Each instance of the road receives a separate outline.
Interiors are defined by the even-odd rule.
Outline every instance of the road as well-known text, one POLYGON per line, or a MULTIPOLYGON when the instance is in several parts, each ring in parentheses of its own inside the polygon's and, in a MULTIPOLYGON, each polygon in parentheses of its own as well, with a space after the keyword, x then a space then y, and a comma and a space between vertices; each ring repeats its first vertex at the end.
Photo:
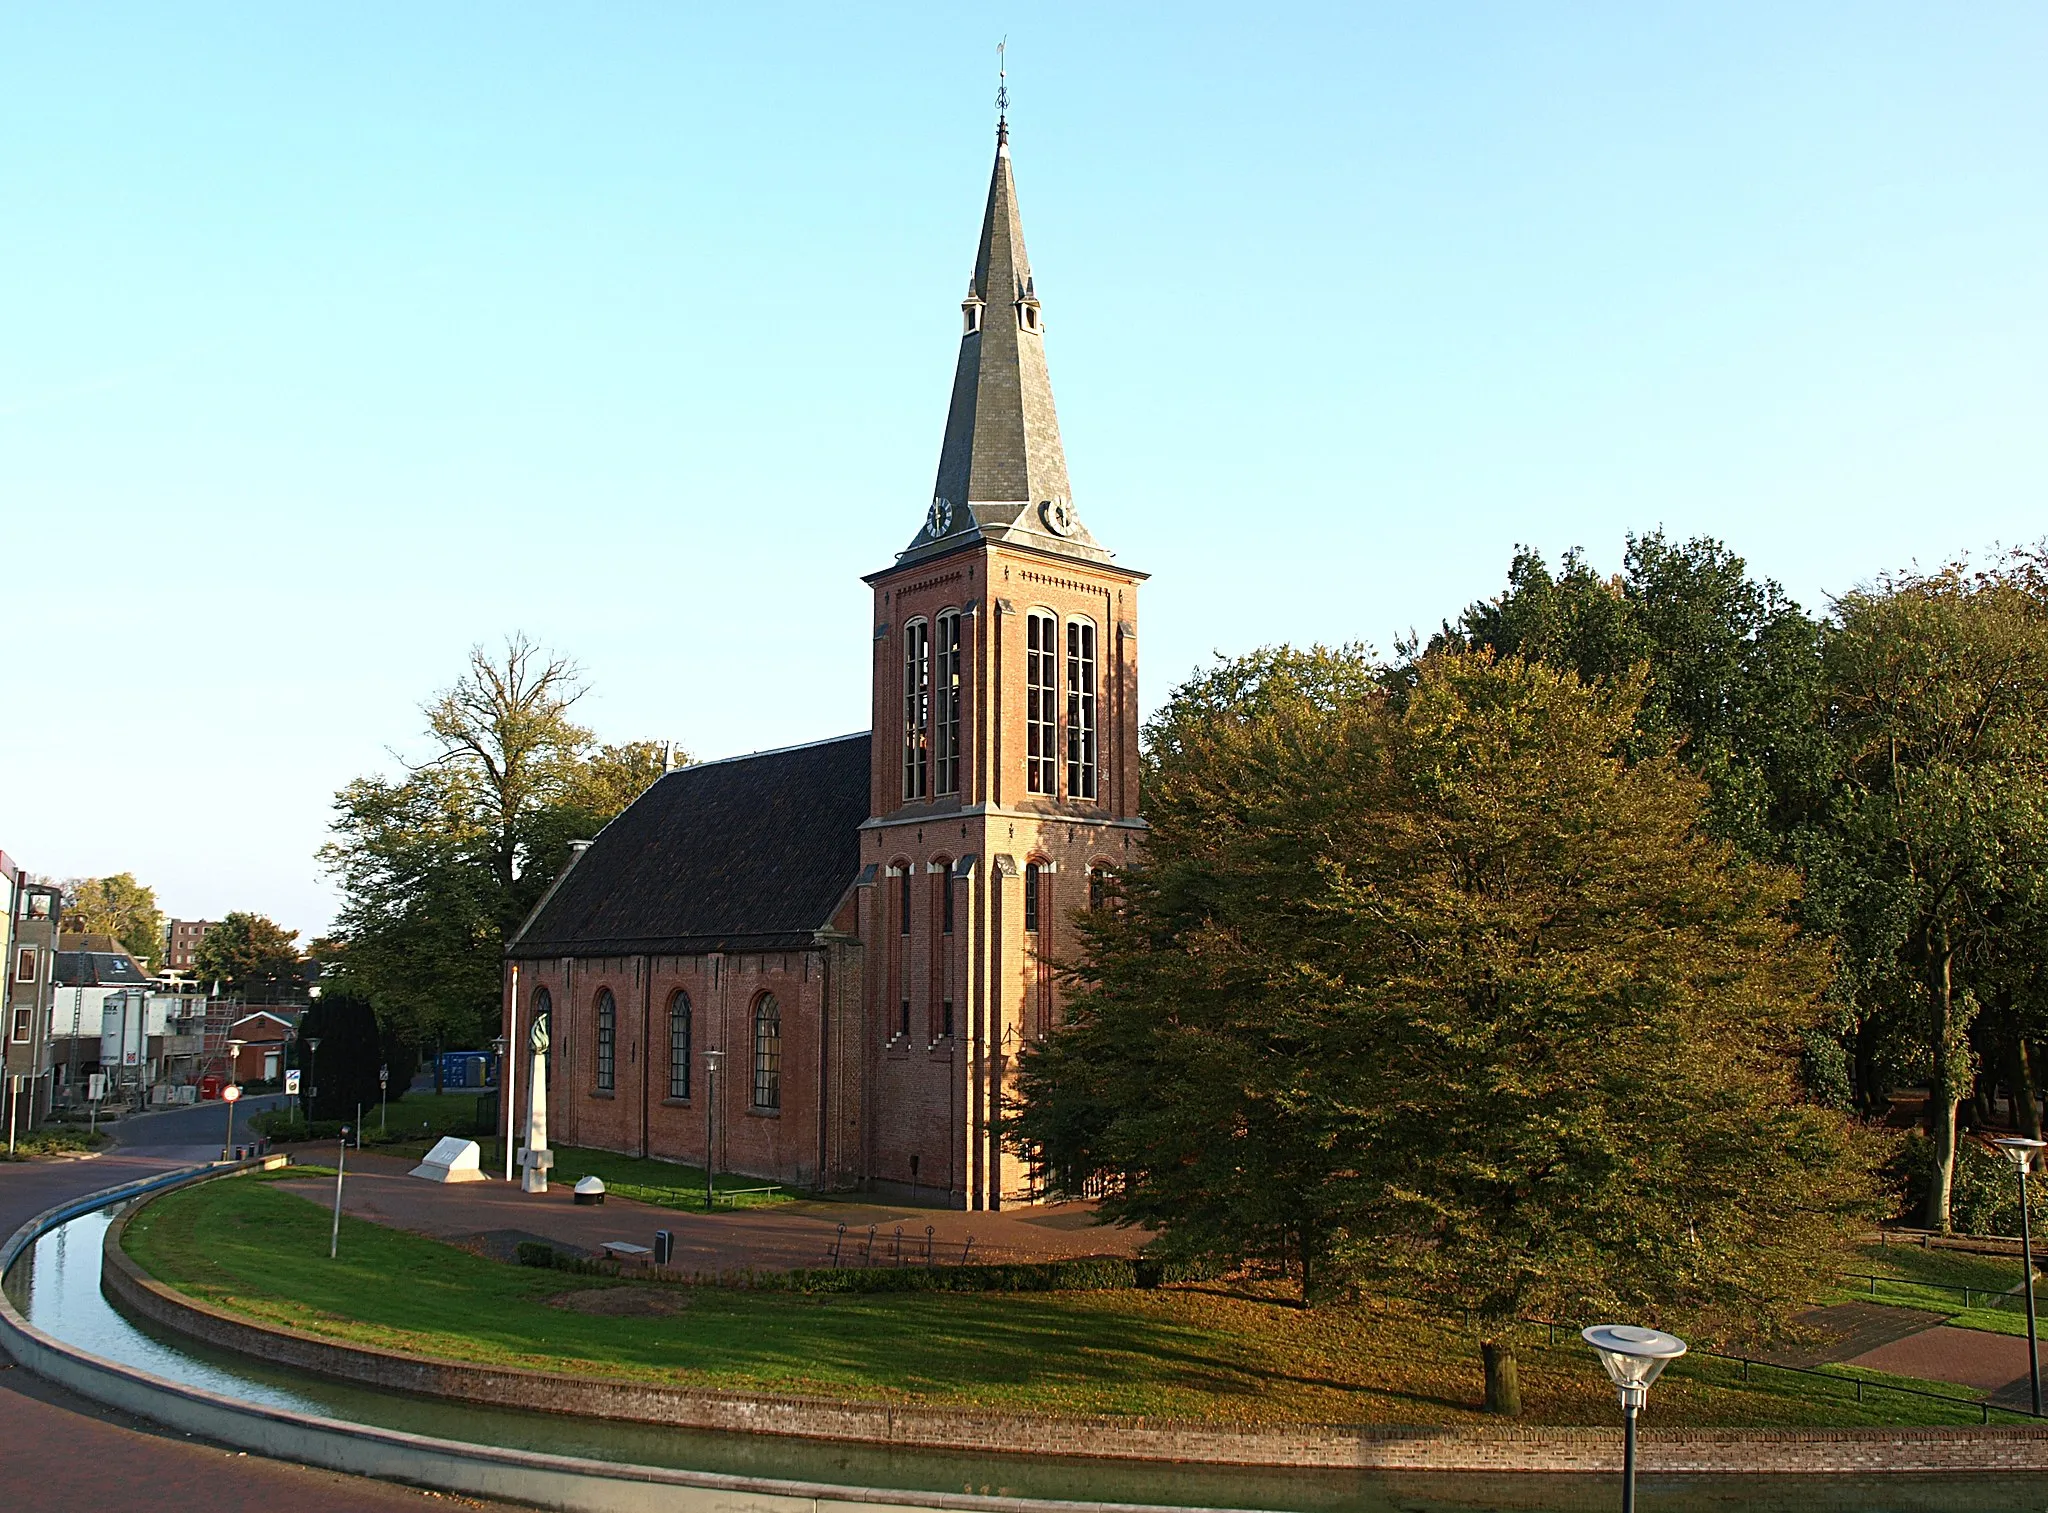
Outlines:
MULTIPOLYGON (((435 1506, 499 1507, 244 1455, 87 1402, 28 1373, 0 1356, 0 1502, 57 1513, 95 1513, 106 1508, 140 1505, 206 1507, 210 1513, 346 1513, 350 1511, 422 1513, 435 1506)), ((0 1164, 0 1237, 47 1207, 76 1196, 217 1157, 228 1121, 223 1105, 215 1103, 134 1117, 117 1126, 121 1143, 99 1159, 0 1164)), ((248 1141, 247 1117, 280 1099, 245 1099, 236 1111, 238 1141, 248 1141)))

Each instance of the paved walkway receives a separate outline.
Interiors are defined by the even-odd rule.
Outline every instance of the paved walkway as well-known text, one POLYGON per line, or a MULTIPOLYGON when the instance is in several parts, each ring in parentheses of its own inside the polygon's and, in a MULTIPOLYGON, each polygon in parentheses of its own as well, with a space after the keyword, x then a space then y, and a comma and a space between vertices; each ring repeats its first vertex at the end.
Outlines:
POLYGON ((1989 1396, 2002 1405, 2028 1408, 2031 1398, 2027 1341, 2019 1337, 1936 1324, 1850 1358, 1845 1364, 1964 1386, 1989 1396))
MULTIPOLYGON (((517 1239, 542 1239, 575 1253, 594 1256, 606 1240, 652 1246, 656 1229, 668 1229, 676 1238, 673 1266, 688 1273, 831 1266, 836 1246, 840 1266, 921 1264, 948 1264, 968 1261, 1024 1261, 1107 1254, 1132 1255, 1150 1238, 1144 1231, 1096 1225, 1092 1202, 975 1212, 876 1203, 815 1200, 707 1213, 657 1207, 610 1196, 603 1206, 576 1206, 569 1182, 554 1182, 546 1194, 529 1195, 501 1179, 441 1185, 407 1176, 410 1160, 351 1151, 342 1205, 348 1214, 506 1258, 517 1239)), ((316 1201, 332 1202, 332 1178, 279 1184, 316 1201)), ((303 1158, 331 1160, 331 1153, 308 1148, 303 1158)))

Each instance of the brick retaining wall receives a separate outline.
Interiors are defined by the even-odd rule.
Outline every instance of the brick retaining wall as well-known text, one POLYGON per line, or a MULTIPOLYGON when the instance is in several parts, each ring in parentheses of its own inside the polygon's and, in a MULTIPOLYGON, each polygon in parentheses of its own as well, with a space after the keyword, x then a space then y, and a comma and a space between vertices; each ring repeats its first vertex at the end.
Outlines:
MULTIPOLYGON (((126 1214, 107 1229, 103 1286, 120 1304, 151 1321, 208 1343, 323 1375, 384 1389, 536 1411, 684 1427, 925 1448, 1126 1460, 1383 1470, 1609 1472, 1620 1467, 1620 1430, 1495 1426, 1440 1428, 1310 1425, 1242 1430, 1177 1422, 992 1414, 813 1398, 741 1394, 460 1363, 347 1344, 235 1316, 177 1293, 145 1274, 119 1246, 126 1214)), ((1807 1430, 1649 1430, 1642 1434, 1640 1457, 1645 1473, 2048 1472, 2048 1426, 1807 1430)))

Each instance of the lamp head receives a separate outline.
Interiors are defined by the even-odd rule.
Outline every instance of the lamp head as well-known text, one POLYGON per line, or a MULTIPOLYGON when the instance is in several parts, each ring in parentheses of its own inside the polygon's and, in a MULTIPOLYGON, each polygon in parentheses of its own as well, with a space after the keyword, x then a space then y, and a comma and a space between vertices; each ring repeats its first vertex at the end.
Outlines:
POLYGON ((1994 1137, 1992 1142, 2024 1173, 2028 1171, 2037 1153, 2048 1148, 2048 1142, 2019 1136, 1994 1137))
POLYGON ((1625 1403, 1640 1408, 1651 1386, 1669 1362, 1684 1354, 1688 1347, 1682 1339, 1657 1330, 1627 1325, 1597 1325, 1582 1330, 1582 1337, 1593 1348, 1625 1403))

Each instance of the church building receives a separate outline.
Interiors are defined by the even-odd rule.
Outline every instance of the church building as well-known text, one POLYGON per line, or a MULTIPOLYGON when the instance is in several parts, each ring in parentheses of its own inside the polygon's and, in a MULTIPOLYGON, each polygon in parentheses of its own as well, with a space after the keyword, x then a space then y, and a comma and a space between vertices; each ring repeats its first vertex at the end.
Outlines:
POLYGON ((1074 951, 1073 913, 1099 901, 1102 877, 1134 859, 1145 830, 1138 812, 1137 590, 1145 575, 1117 565, 1080 520, 1071 495, 1044 350, 1044 318, 1024 245, 1005 124, 999 135, 932 500, 907 548, 872 575, 872 731, 680 769, 661 778, 576 855, 507 948, 507 1036, 522 1046, 535 1016, 548 1015, 550 1140, 697 1164, 815 1189, 875 1188, 978 1209, 1033 1200, 1034 1173, 1000 1142, 996 1118, 1019 1048, 1059 1022, 1061 998, 1051 965, 1074 951))

